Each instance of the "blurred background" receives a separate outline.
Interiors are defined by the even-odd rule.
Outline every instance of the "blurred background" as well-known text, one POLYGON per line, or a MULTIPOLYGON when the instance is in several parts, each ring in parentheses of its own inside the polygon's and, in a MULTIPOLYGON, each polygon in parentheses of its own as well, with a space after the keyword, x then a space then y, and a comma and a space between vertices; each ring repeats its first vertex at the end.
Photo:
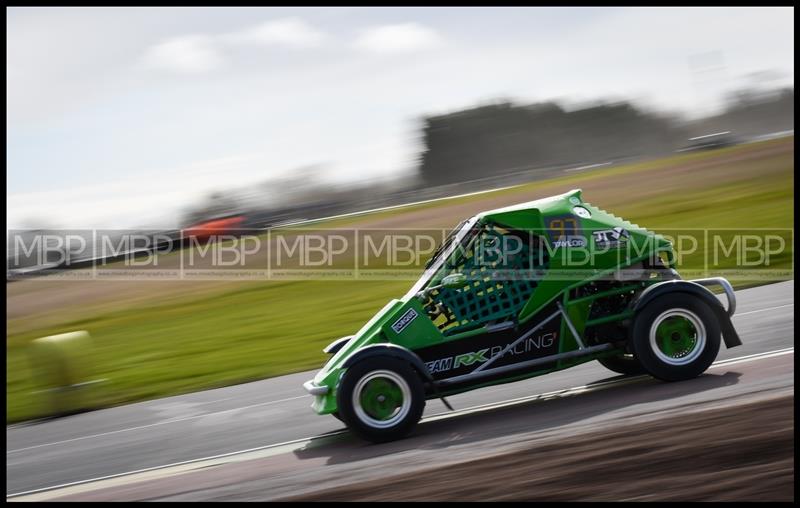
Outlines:
POLYGON ((551 176, 558 169, 652 158, 701 145, 689 139, 723 132, 719 144, 749 141, 793 128, 793 22, 790 9, 774 8, 501 8, 296 8, 13 8, 8 10, 7 228, 178 228, 225 215, 243 215, 246 226, 257 227, 461 193, 551 176))
MULTIPOLYGON (((90 246, 67 262, 68 243, 44 258, 18 256, 19 242, 7 241, 8 420, 17 421, 49 412, 35 396, 36 380, 23 353, 34 338, 86 329, 93 335, 95 376, 108 382, 95 407, 316 368, 324 359, 318 350, 333 338, 353 332, 389 299, 404 293, 410 282, 328 281, 127 281, 16 279, 48 268, 82 268, 96 261, 91 232, 100 227, 113 238, 127 231, 179 239, 182 229, 260 230, 338 216, 329 224, 358 227, 452 227, 471 213, 583 187, 585 198, 646 227, 793 227, 793 8, 23 8, 7 8, 7 238, 26 240, 43 233, 80 235, 90 246), (354 216, 348 214, 425 201, 425 206, 354 216), (492 190, 497 192, 438 202, 434 200, 492 190)), ((777 266, 791 269, 791 251, 783 253, 777 266)))

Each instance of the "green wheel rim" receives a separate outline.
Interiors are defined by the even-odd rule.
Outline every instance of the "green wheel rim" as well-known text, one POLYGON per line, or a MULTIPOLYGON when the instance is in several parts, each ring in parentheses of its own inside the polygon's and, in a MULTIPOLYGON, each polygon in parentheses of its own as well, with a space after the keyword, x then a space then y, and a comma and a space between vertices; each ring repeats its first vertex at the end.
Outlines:
POLYGON ((353 391, 353 407, 359 419, 369 426, 377 428, 386 428, 391 427, 403 420, 410 410, 411 398, 409 385, 402 377, 393 371, 385 370, 371 371, 360 379, 353 391))
POLYGON ((361 405, 368 415, 378 420, 385 420, 391 417, 402 405, 403 397, 401 389, 393 382, 386 378, 378 377, 370 380, 364 385, 360 395, 361 405))
POLYGON ((701 319, 693 312, 686 309, 672 309, 662 313, 653 322, 650 332, 650 342, 652 350, 659 359, 671 365, 683 365, 691 363, 701 354, 705 347, 706 339, 706 331, 701 319))

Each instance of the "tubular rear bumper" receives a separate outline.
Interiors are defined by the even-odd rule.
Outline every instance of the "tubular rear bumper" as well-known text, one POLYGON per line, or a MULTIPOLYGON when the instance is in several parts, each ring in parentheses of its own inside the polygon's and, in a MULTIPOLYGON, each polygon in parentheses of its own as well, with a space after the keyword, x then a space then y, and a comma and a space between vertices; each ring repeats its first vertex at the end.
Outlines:
POLYGON ((726 295, 728 302, 727 314, 730 318, 734 315, 736 308, 736 299, 734 291, 730 283, 724 277, 711 277, 713 278, 695 279, 689 281, 703 286, 718 285, 722 287, 726 295))

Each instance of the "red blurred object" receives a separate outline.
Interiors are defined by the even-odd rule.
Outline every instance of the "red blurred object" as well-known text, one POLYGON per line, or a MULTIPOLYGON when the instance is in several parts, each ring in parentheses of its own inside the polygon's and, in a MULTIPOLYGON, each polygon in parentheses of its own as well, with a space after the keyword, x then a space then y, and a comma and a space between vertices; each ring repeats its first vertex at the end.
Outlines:
POLYGON ((210 220, 193 225, 183 231, 183 238, 189 238, 193 237, 199 240, 206 241, 212 236, 227 235, 231 235, 235 234, 244 221, 244 217, 240 216, 230 217, 210 220))

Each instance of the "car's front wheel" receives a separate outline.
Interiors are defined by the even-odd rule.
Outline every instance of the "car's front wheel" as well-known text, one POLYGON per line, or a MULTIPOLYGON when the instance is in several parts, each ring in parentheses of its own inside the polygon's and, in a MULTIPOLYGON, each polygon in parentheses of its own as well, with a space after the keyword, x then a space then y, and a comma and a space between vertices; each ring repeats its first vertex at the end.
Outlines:
POLYGON ((656 299, 645 306, 636 317, 632 329, 631 345, 634 355, 648 374, 666 381, 677 381, 689 379, 699 376, 713 363, 719 351, 721 334, 720 327, 714 312, 706 303, 699 298, 688 294, 667 294, 656 299))
POLYGON ((343 377, 337 392, 339 416, 351 431, 363 438, 373 442, 384 442, 398 439, 407 435, 420 420, 425 404, 425 395, 422 381, 415 371, 405 362, 394 358, 380 356, 363 360, 348 368, 343 377))

